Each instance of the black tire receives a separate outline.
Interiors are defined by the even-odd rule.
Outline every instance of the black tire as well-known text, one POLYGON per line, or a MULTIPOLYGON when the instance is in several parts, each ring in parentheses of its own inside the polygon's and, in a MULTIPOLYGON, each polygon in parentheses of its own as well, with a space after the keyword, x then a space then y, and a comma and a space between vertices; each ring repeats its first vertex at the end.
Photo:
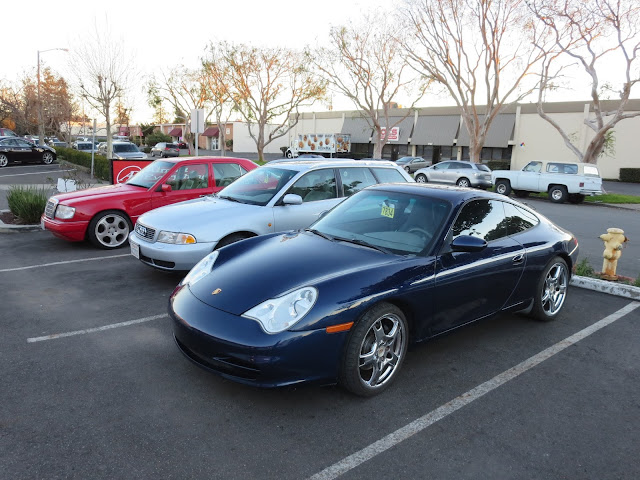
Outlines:
POLYGON ((291 151, 287 151, 286 153, 286 157, 290 159, 293 158, 293 153, 291 151))
POLYGON ((551 202, 556 203, 563 203, 567 201, 568 195, 567 188, 562 185, 554 185, 549 188, 548 193, 549 198, 551 202))
POLYGON ((415 181, 418 183, 428 183, 428 180, 425 174, 419 174, 415 176, 415 181))
POLYGON ((554 257, 546 266, 537 283, 534 299, 534 303, 530 316, 536 320, 546 322, 554 320, 560 312, 565 302, 569 283, 569 270, 566 261, 560 257, 554 257))
POLYGON ((128 236, 133 227, 131 220, 124 212, 116 210, 102 211, 91 219, 87 233, 89 240, 96 246, 103 249, 115 249, 124 246, 128 241, 128 236))
POLYGON ((0 153, 0 168, 7 166, 9 162, 8 159, 7 155, 3 153, 0 153))
POLYGON ((224 238, 220 240, 214 249, 215 250, 216 250, 223 247, 247 238, 250 238, 250 235, 237 233, 235 234, 231 234, 224 238))
POLYGON ((521 190, 513 190, 515 196, 519 198, 526 198, 528 197, 530 192, 521 190))
POLYGON ((459 179, 458 179, 456 183, 457 186, 465 188, 471 188, 471 183, 468 178, 464 177, 463 177, 459 179))
POLYGON ((576 194, 569 194, 568 199, 569 203, 575 204, 579 204, 584 202, 585 196, 586 195, 576 194))
POLYGON ((407 351, 408 343, 408 324, 402 311, 395 306, 387 303, 381 303, 366 311, 353 327, 347 339, 340 367, 339 378, 339 384, 347 390, 357 395, 367 397, 375 395, 383 391, 391 385, 401 367, 407 351))
POLYGON ((500 180, 497 180, 495 184, 495 192, 506 196, 509 196, 512 190, 511 187, 509 180, 505 180, 504 179, 500 180))
POLYGON ((407 166, 405 167, 404 168, 407 173, 411 173, 411 171, 410 167, 407 166))
POLYGON ((49 151, 45 151, 42 156, 41 161, 43 164, 47 165, 52 164, 55 160, 55 155, 49 151))

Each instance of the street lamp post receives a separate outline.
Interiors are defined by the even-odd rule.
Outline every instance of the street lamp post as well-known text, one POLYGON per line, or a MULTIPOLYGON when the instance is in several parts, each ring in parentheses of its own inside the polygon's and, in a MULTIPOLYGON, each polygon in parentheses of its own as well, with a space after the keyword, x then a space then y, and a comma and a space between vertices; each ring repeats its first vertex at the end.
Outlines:
POLYGON ((37 91, 38 113, 38 121, 39 145, 42 146, 44 145, 44 123, 42 107, 40 88, 41 84, 40 75, 40 54, 50 51, 59 50, 63 51, 68 52, 68 48, 53 48, 45 50, 37 50, 37 91))

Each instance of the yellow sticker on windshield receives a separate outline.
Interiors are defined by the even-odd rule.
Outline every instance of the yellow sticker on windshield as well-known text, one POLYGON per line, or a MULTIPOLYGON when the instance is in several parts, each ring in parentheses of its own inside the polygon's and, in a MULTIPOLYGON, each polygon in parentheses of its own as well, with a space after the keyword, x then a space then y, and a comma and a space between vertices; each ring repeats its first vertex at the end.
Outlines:
POLYGON ((394 206, 392 205, 388 206, 383 204, 381 212, 381 215, 390 218, 394 218, 395 210, 394 206))

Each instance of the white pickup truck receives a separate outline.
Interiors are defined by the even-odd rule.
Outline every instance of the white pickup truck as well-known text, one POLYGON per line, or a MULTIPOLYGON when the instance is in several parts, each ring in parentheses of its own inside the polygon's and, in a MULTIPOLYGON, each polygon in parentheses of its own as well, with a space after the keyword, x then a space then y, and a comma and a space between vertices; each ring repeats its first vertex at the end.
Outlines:
POLYGON ((563 203, 567 200, 571 203, 581 203, 587 195, 602 195, 602 180, 595 165, 576 162, 554 161, 531 161, 521 171, 509 170, 497 170, 492 172, 492 178, 496 193, 508 195, 513 191, 517 197, 525 197, 532 192, 538 193, 543 192, 548 193, 550 200, 555 203, 563 203))

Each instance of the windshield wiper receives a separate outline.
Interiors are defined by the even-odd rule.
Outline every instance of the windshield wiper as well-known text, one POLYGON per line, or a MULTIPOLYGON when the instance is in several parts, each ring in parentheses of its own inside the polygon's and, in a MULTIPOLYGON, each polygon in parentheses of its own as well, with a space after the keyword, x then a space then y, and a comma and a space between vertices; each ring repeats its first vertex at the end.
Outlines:
POLYGON ((222 199, 227 200, 238 203, 245 203, 235 198, 228 196, 223 196, 219 195, 218 198, 222 199))
POLYGON ((390 250, 380 246, 374 245, 370 243, 360 239, 351 238, 353 239, 335 237, 335 240, 342 241, 355 244, 362 246, 368 247, 379 251, 383 253, 390 254, 391 252, 390 250))
POLYGON ((326 239, 330 241, 335 241, 334 237, 332 237, 315 229, 312 229, 308 228, 304 230, 313 233, 326 239))

